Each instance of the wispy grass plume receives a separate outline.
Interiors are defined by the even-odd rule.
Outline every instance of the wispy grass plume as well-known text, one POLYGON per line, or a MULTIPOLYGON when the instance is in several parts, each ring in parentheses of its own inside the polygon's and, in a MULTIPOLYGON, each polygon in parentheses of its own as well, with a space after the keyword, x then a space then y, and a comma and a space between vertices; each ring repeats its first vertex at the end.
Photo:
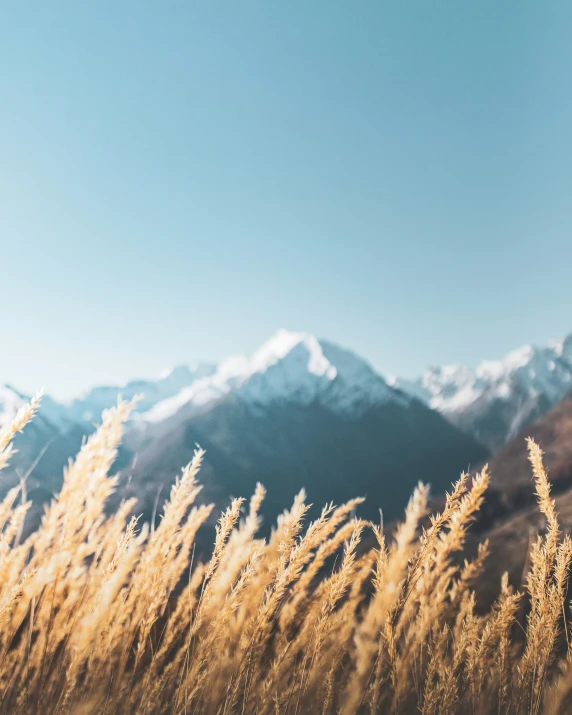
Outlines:
MULTIPOLYGON (((326 505, 317 519, 305 526, 308 509, 303 491, 281 517, 267 542, 258 535, 265 489, 258 485, 243 518, 243 499, 234 499, 220 517, 210 558, 204 562, 192 557, 197 533, 214 508, 200 502, 199 470, 205 454, 199 449, 172 487, 159 524, 153 531, 133 517, 134 501, 125 502, 110 516, 104 509, 119 480, 111 471, 132 403, 122 402, 104 413, 101 424, 65 471, 61 492, 47 508, 39 529, 21 543, 19 538, 29 505, 15 488, 0 502, 0 715, 73 714, 263 715, 421 713, 425 715, 568 713, 572 694, 572 646, 567 642, 566 593, 572 555, 572 540, 561 532, 539 446, 527 441, 540 510, 547 526, 531 548, 526 593, 517 593, 504 575, 498 586, 498 598, 488 612, 478 611, 473 585, 482 572, 489 546, 483 543, 472 561, 460 559, 470 524, 486 496, 489 475, 486 467, 471 481, 463 474, 447 497, 443 512, 427 519, 428 488, 420 483, 406 508, 404 521, 392 534, 354 517, 361 498, 340 506, 326 505), (525 622, 517 622, 521 601, 527 604, 525 622)), ((38 409, 39 395, 0 434, 0 468, 13 456, 12 440, 38 409)))

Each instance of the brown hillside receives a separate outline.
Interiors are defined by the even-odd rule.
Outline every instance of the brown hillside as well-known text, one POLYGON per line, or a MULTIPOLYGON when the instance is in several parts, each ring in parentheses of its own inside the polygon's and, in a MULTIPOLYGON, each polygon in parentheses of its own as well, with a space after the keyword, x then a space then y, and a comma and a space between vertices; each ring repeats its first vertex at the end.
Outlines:
POLYGON ((528 426, 513 439, 500 449, 489 462, 493 486, 501 489, 530 484, 530 474, 524 442, 526 437, 533 437, 541 446, 545 454, 545 463, 554 481, 561 479, 569 470, 572 460, 572 396, 571 394, 533 424, 528 426))
POLYGON ((525 429, 498 452, 489 462, 491 477, 491 487, 486 496, 485 504, 471 533, 469 550, 475 550, 478 542, 488 538, 490 546, 490 556, 479 587, 484 603, 492 596, 504 571, 508 571, 513 584, 522 588, 527 568, 527 555, 531 542, 545 529, 545 521, 537 506, 526 446, 526 437, 532 436, 542 448, 562 531, 566 533, 572 533, 572 396, 569 396, 550 410, 547 414, 525 429))

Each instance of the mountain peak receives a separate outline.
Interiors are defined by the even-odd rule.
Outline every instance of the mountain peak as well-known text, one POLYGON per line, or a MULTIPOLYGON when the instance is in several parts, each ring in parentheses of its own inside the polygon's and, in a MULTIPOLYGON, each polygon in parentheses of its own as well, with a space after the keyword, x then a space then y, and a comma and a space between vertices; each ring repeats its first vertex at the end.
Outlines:
POLYGON ((315 336, 309 333, 288 331, 284 329, 280 329, 253 354, 251 360, 251 367, 252 373, 259 372, 264 372, 272 365, 283 359, 297 346, 302 346, 308 353, 307 369, 311 373, 318 376, 325 376, 330 380, 336 378, 337 370, 325 357, 321 344, 315 336))
POLYGON ((377 372, 364 360, 353 353, 326 341, 320 341, 313 334, 280 329, 250 356, 237 355, 224 360, 213 373, 192 383, 175 395, 154 405, 142 418, 150 423, 166 420, 185 405, 203 406, 220 399, 231 392, 242 402, 260 408, 274 401, 293 401, 306 404, 318 399, 333 409, 360 409, 368 405, 391 400, 406 402, 410 399, 391 388, 377 372))
MULTIPOLYGON (((118 396, 129 399, 136 395, 143 395, 137 406, 135 418, 143 423, 163 422, 182 408, 192 411, 208 409, 231 392, 239 401, 256 409, 264 409, 272 403, 296 403, 300 405, 318 402, 329 409, 341 412, 365 410, 372 406, 391 401, 407 404, 411 399, 402 392, 394 389, 362 358, 352 352, 306 332, 280 329, 250 355, 234 355, 219 363, 195 363, 181 364, 160 374, 156 380, 142 379, 131 380, 120 385, 100 385, 64 405, 46 402, 46 417, 53 423, 61 424, 65 428, 70 420, 77 424, 90 425, 99 418, 102 411, 116 403, 118 396)), ((7 415, 13 412, 14 398, 11 394, 4 397, 0 393, 0 411, 7 415)))

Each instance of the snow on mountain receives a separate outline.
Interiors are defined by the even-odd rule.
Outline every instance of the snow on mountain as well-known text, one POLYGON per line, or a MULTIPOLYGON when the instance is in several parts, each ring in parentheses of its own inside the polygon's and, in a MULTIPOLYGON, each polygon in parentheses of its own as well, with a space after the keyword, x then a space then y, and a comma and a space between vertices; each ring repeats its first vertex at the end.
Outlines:
POLYGON ((469 465, 481 463, 489 454, 487 449, 420 401, 390 387, 369 364, 351 352, 309 334, 279 331, 250 356, 238 356, 222 362, 214 374, 200 379, 140 416, 140 423, 126 436, 126 462, 129 466, 129 488, 121 497, 136 496, 142 514, 152 513, 157 496, 157 483, 168 485, 174 474, 192 458, 196 443, 204 447, 209 455, 202 472, 203 498, 221 508, 230 494, 251 493, 258 481, 267 485, 269 493, 262 510, 264 523, 270 523, 289 503, 292 493, 305 486, 312 504, 321 504, 326 498, 342 504, 355 493, 367 495, 368 501, 362 513, 367 518, 378 518, 381 505, 385 518, 392 519, 403 509, 414 485, 420 480, 430 483, 438 494, 469 465))
MULTIPOLYGON (((126 477, 116 495, 117 501, 134 495, 138 500, 138 510, 150 518, 157 505, 158 489, 167 495, 174 476, 192 457, 197 442, 210 454, 203 473, 204 499, 221 507, 230 494, 249 494, 259 480, 267 483, 273 496, 263 506, 265 523, 269 523, 290 504, 291 495, 306 485, 315 504, 330 499, 342 504, 357 493, 370 498, 368 518, 377 518, 380 504, 390 519, 402 509, 414 485, 422 478, 439 492, 467 466, 484 460, 489 451, 421 402, 389 386, 369 364, 351 352, 308 334, 280 330, 252 354, 232 357, 217 364, 183 366, 167 372, 155 380, 136 380, 120 386, 100 386, 62 406, 45 397, 37 417, 18 439, 18 460, 0 474, 0 496, 18 481, 18 471, 31 474, 28 484, 35 500, 34 525, 41 517, 42 505, 60 490, 62 467, 74 456, 104 409, 114 404, 119 395, 129 399, 140 392, 144 395, 120 449, 115 467, 126 477)), ((24 400, 24 396, 4 387, 0 393, 0 415, 9 420, 24 400)))
POLYGON ((511 352, 499 360, 484 360, 474 369, 461 365, 451 365, 429 368, 418 380, 412 381, 395 379, 391 383, 441 412, 453 422, 464 427, 484 440, 489 447, 496 448, 512 437, 526 425, 564 397, 572 387, 572 335, 561 341, 542 347, 527 345, 511 352))
MULTIPOLYGON (((47 396, 43 398, 39 416, 62 434, 77 426, 88 433, 103 411, 115 404, 119 396, 129 400, 138 394, 143 396, 136 409, 135 419, 140 425, 161 423, 182 408, 203 410, 231 393, 235 399, 259 411, 274 402, 318 403, 336 411, 363 411, 371 406, 390 401, 407 404, 413 396, 441 413, 457 426, 470 433, 491 449, 496 449, 532 420, 540 416, 572 389, 572 335, 543 347, 526 345, 497 360, 485 360, 474 369, 460 364, 429 368, 418 380, 384 379, 365 361, 353 353, 307 333, 280 330, 252 354, 231 357, 219 363, 201 363, 179 366, 162 374, 158 379, 133 380, 121 385, 96 387, 67 403, 58 403, 47 396)), ((0 427, 10 420, 27 397, 8 386, 0 386, 0 427)))
POLYGON ((211 375, 204 376, 192 382, 176 393, 158 402, 141 416, 142 421, 154 423, 160 422, 175 414, 182 406, 190 404, 201 406, 218 399, 228 393, 232 388, 243 376, 245 369, 244 361, 247 358, 238 357, 228 359, 222 362, 211 375))
POLYGON ((166 371, 156 380, 148 379, 132 380, 122 385, 98 386, 79 396, 64 406, 72 419, 79 423, 93 423, 99 421, 102 411, 116 404, 119 397, 129 400, 138 395, 142 396, 137 405, 137 412, 146 412, 152 409, 157 403, 171 398, 190 385, 214 373, 216 369, 215 363, 195 363, 188 365, 182 365, 170 370, 166 371))
MULTIPOLYGON (((47 396, 43 398, 40 414, 62 433, 74 425, 80 425, 89 431, 91 425, 99 420, 102 411, 114 405, 119 397, 130 399, 137 395, 142 396, 135 413, 135 421, 141 423, 158 423, 173 415, 184 406, 201 407, 215 402, 231 392, 240 400, 256 408, 277 401, 292 400, 305 405, 317 399, 333 409, 343 410, 360 408, 390 400, 407 403, 410 398, 388 386, 384 379, 366 362, 351 352, 306 333, 280 330, 252 354, 233 356, 218 363, 201 363, 180 366, 165 372, 157 379, 133 380, 121 385, 98 386, 66 403, 58 403, 47 396)), ((0 425, 8 421, 28 398, 6 386, 0 394, 0 425)))
POLYGON ((390 400, 408 402, 406 396, 394 390, 363 360, 352 353, 306 333, 280 330, 250 356, 239 355, 223 361, 215 372, 197 380, 174 395, 158 403, 143 415, 143 420, 149 422, 159 422, 171 416, 184 405, 201 406, 221 398, 232 391, 239 400, 255 407, 260 407, 275 401, 291 400, 306 404, 318 399, 334 409, 345 410, 390 400))

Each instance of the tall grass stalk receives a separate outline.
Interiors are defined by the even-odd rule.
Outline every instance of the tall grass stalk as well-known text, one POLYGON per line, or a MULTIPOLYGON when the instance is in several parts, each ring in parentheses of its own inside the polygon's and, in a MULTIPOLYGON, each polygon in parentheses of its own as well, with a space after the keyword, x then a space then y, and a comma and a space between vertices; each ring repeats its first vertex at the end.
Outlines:
MULTIPOLYGON (((259 484, 243 517, 243 499, 235 499, 220 517, 210 558, 205 563, 192 558, 197 532, 209 517, 214 506, 196 503, 201 489, 197 478, 204 455, 199 449, 174 484, 157 528, 151 531, 132 516, 134 501, 125 502, 110 516, 104 509, 119 480, 110 473, 132 404, 123 402, 103 414, 101 425, 65 470, 62 490, 46 510, 40 527, 23 541, 19 540, 29 503, 13 488, 0 504, 0 715, 166 713, 170 715, 259 715, 416 713, 427 715, 509 713, 516 715, 570 712, 572 693, 572 649, 567 642, 566 593, 572 555, 572 540, 561 534, 539 445, 527 441, 539 506, 548 526, 531 547, 528 577, 522 594, 514 590, 505 574, 498 586, 498 598, 486 614, 478 611, 473 585, 481 573, 489 550, 484 542, 472 562, 461 560, 468 528, 486 496, 488 468, 471 480, 463 474, 447 497, 443 512, 427 519, 428 488, 420 483, 409 502, 403 522, 390 537, 380 527, 353 517, 360 498, 337 507, 328 503, 316 520, 305 526, 308 509, 303 491, 280 518, 268 541, 257 536, 265 490, 259 484), (526 603, 524 622, 519 623, 520 603, 526 603)), ((0 468, 13 457, 13 440, 38 409, 39 395, 0 434, 0 468)))

